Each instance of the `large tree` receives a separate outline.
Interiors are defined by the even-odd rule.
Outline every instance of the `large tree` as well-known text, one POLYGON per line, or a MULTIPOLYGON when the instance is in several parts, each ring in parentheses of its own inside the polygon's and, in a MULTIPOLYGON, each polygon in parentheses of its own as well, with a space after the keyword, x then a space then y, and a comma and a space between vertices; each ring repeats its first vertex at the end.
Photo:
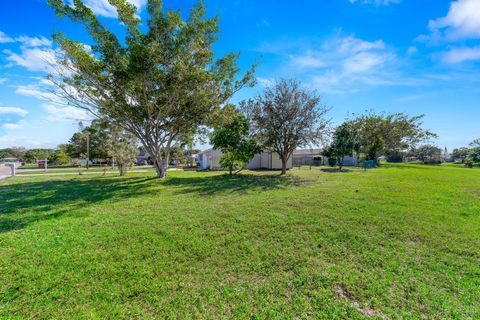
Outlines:
POLYGON ((64 53, 56 73, 49 77, 58 89, 54 91, 64 103, 88 110, 93 114, 127 130, 136 136, 153 159, 158 177, 165 178, 171 148, 181 140, 194 134, 200 125, 207 123, 208 115, 225 104, 232 95, 246 85, 252 85, 254 80, 251 70, 238 79, 237 54, 229 54, 215 61, 212 46, 217 39, 218 27, 218 17, 207 19, 204 5, 201 1, 192 9, 189 18, 184 20, 178 11, 164 10, 161 0, 148 0, 148 19, 142 22, 137 16, 135 7, 122 0, 108 0, 116 8, 120 22, 125 26, 126 36, 124 41, 120 41, 115 34, 107 29, 81 0, 73 0, 74 7, 62 0, 49 0, 50 5, 54 7, 58 16, 66 16, 79 23, 83 24, 93 39, 94 45, 90 47, 59 34, 53 36, 64 53))
POLYGON ((256 154, 261 152, 261 148, 249 135, 249 124, 247 118, 243 115, 237 115, 232 122, 214 131, 211 138, 211 142, 215 149, 221 150, 223 154, 220 160, 221 167, 228 169, 231 176, 234 170, 242 170, 246 165, 256 154))
POLYGON ((369 112, 364 114, 356 116, 351 121, 353 125, 357 128, 360 145, 360 150, 367 160, 377 160, 382 155, 388 157, 395 156, 415 147, 420 143, 436 137, 436 134, 428 130, 422 128, 424 115, 413 116, 409 116, 403 113, 397 113, 389 114, 369 112))
POLYGON ((301 83, 295 80, 289 80, 281 79, 271 87, 266 88, 264 92, 255 98, 242 103, 242 107, 250 119, 252 124, 252 131, 264 148, 278 153, 282 162, 282 174, 286 173, 288 160, 292 155, 294 150, 300 147, 304 147, 310 145, 317 145, 322 142, 329 122, 325 117, 329 109, 320 105, 320 98, 317 94, 302 87, 301 83))

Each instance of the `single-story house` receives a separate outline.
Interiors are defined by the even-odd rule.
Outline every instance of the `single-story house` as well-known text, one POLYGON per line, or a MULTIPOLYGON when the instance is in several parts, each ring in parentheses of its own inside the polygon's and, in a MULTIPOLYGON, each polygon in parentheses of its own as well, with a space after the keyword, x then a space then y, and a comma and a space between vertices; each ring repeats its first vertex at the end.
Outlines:
MULTIPOLYGON (((278 170, 282 169, 282 162, 279 155, 276 152, 265 151, 261 153, 254 156, 247 165, 247 168, 251 170, 265 169, 278 170)), ((197 155, 198 165, 199 163, 199 169, 206 169, 217 170, 221 169, 220 160, 223 154, 220 150, 209 149, 202 152, 197 155)), ((287 169, 292 169, 292 158, 290 158, 287 163, 287 169)))
POLYGON ((324 158, 321 154, 321 149, 307 149, 303 150, 296 150, 294 151, 292 156, 293 164, 294 166, 311 165, 322 165, 324 164, 323 159, 324 161, 324 158))
MULTIPOLYGON (((359 162, 357 157, 355 156, 345 156, 343 160, 343 166, 357 166, 359 162)), ((328 164, 328 159, 327 162, 328 164)))
POLYGON ((143 151, 140 151, 136 157, 136 165, 142 166, 144 165, 148 165, 149 163, 149 154, 143 151))
MULTIPOLYGON (((322 149, 307 149, 305 150, 295 150, 293 153, 293 166, 312 165, 328 165, 328 158, 321 155, 322 149)), ((358 165, 358 158, 355 156, 345 156, 343 162, 343 166, 354 166, 358 165)))

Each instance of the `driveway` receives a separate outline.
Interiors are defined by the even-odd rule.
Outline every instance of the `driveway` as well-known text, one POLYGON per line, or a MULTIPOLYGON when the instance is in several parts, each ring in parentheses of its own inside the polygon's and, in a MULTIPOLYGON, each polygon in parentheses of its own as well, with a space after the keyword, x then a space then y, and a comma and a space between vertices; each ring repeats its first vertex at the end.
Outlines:
POLYGON ((7 177, 11 175, 11 169, 8 167, 6 167, 2 164, 0 164, 0 180, 2 180, 7 177))

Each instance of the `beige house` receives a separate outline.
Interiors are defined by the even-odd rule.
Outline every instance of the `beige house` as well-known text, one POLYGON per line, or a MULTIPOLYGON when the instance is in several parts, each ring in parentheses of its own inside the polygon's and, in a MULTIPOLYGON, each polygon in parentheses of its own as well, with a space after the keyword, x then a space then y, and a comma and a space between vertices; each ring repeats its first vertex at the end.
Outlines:
MULTIPOLYGON (((279 155, 274 152, 265 151, 261 153, 254 156, 247 165, 247 168, 251 170, 265 169, 268 170, 278 170, 282 169, 282 162, 279 155)), ((200 169, 206 169, 217 170, 221 169, 220 160, 223 154, 218 150, 210 149, 199 153, 197 157, 200 169)), ((290 158, 287 163, 287 169, 292 169, 292 159, 290 158)))

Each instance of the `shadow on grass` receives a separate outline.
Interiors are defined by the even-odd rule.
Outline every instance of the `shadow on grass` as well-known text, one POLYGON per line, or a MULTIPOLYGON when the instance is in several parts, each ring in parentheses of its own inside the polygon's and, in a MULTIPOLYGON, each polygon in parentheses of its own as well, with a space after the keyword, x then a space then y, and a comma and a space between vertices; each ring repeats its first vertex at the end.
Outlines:
POLYGON ((170 177, 165 183, 166 186, 174 187, 176 189, 175 193, 196 193, 202 195, 226 194, 237 193, 245 194, 248 192, 262 191, 284 187, 292 184, 292 180, 287 177, 281 177, 277 175, 263 175, 243 174, 231 175, 226 174, 224 175, 189 177, 170 177))
POLYGON ((7 185, 0 185, 0 233, 21 229, 35 222, 49 219, 58 218, 64 215, 70 215, 80 214, 74 210, 107 200, 123 199, 149 193, 151 184, 146 183, 153 178, 136 177, 111 179, 110 178, 95 178, 30 182, 7 185))
POLYGON ((337 168, 323 168, 319 170, 327 173, 345 173, 352 172, 352 170, 343 168, 342 170, 341 170, 337 168))
POLYGON ((170 177, 165 181, 160 181, 152 177, 131 177, 121 178, 101 177, 30 182, 0 185, 0 233, 21 229, 36 222, 68 216, 84 216, 82 209, 90 205, 107 201, 123 200, 144 195, 154 197, 159 191, 158 186, 164 186, 172 190, 166 190, 176 194, 191 194, 208 195, 255 192, 283 187, 292 184, 292 180, 288 178, 282 178, 277 175, 255 175, 243 174, 231 176, 227 175, 208 175, 201 174, 197 177, 179 175, 170 177))

